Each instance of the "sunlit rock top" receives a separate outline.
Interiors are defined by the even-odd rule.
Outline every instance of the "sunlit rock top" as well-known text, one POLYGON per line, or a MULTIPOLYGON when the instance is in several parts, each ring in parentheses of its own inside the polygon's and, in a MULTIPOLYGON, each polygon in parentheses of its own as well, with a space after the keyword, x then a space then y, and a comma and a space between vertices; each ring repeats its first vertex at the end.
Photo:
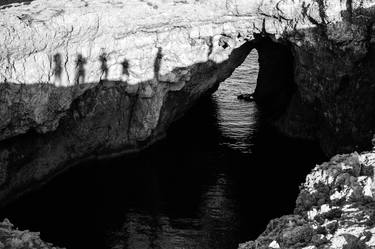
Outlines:
POLYGON ((28 3, 15 3, 1 6, 0 15, 0 82, 25 83, 52 83, 65 86, 81 83, 98 83, 101 79, 116 80, 126 80, 130 83, 136 83, 158 77, 154 74, 165 75, 176 67, 183 67, 208 60, 221 61, 225 59, 233 48, 244 42, 242 35, 225 51, 217 46, 218 40, 224 35, 236 37, 240 33, 244 35, 249 27, 253 2, 214 0, 205 1, 137 0, 89 0, 85 1, 71 0, 36 0, 28 3))
POLYGON ((225 60, 233 49, 241 44, 246 36, 251 37, 252 32, 260 30, 264 18, 266 22, 266 30, 280 36, 287 31, 340 22, 354 10, 361 8, 368 8, 374 5, 375 0, 332 0, 326 1, 304 0, 121 0, 33 0, 7 0, 0 7, 0 82, 25 83, 52 83, 58 86, 65 86, 84 83, 96 83, 103 79, 127 81, 132 84, 156 78, 163 81, 176 82, 180 76, 171 76, 170 72, 177 68, 185 67, 210 60, 217 62, 225 60), (231 37, 225 49, 220 45, 222 37, 231 37))

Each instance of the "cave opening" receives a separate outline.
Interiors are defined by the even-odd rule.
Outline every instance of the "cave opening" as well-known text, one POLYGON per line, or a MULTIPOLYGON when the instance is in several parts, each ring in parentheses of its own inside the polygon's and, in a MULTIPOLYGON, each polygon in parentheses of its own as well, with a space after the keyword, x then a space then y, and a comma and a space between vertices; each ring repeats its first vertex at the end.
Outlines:
POLYGON ((269 35, 259 34, 254 34, 253 44, 259 55, 259 70, 256 87, 252 96, 259 106, 270 118, 275 119, 279 118, 286 110, 297 87, 294 82, 294 60, 292 51, 290 45, 284 41, 276 41, 269 35))
MULTIPOLYGON (((120 248, 139 249, 160 248, 233 249, 240 243, 258 237, 271 219, 292 212, 300 183, 315 164, 326 159, 315 143, 285 137, 264 121, 260 104, 237 100, 237 94, 259 90, 259 103, 264 99, 271 99, 278 90, 283 91, 287 76, 272 77, 268 80, 285 79, 284 83, 272 88, 266 78, 259 79, 258 75, 272 73, 272 66, 278 66, 277 62, 261 61, 275 57, 268 54, 261 54, 266 46, 261 44, 258 51, 254 50, 228 80, 222 83, 217 91, 212 95, 200 100, 185 116, 170 127, 167 138, 139 154, 111 159, 90 161, 66 171, 38 190, 30 193, 1 210, 1 218, 8 218, 21 229, 40 231, 42 239, 67 248, 120 248), (258 55, 260 65, 267 65, 266 69, 258 66, 258 55)), ((280 74, 285 71, 277 69, 280 74)))

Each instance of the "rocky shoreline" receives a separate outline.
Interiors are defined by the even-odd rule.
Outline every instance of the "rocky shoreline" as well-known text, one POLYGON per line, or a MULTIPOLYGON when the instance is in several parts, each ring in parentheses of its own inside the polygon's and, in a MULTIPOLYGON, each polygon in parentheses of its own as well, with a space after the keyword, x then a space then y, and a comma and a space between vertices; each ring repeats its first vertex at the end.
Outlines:
MULTIPOLYGON (((27 5, 16 3, 0 7, 1 40, 0 77, 0 192, 1 204, 66 169, 79 160, 138 150, 154 142, 164 134, 171 123, 184 114, 198 98, 211 92, 239 66, 254 47, 259 51, 260 72, 255 96, 258 102, 271 103, 271 108, 283 106, 283 110, 272 121, 282 132, 290 136, 318 140, 327 155, 370 149, 375 125, 375 17, 374 2, 369 0, 341 0, 232 1, 141 1, 131 0, 118 3, 114 1, 58 1, 36 0, 27 5), (255 46, 249 41, 254 39, 259 43, 255 46), (167 15, 170 23, 163 22, 167 15)), ((307 177, 297 201, 295 213, 272 221, 265 231, 257 240, 243 244, 240 248, 375 248, 374 225, 374 176, 375 152, 336 155, 328 162, 316 167, 307 177)), ((24 233, 15 229, 5 220, 0 227, 0 248, 51 248, 38 239, 38 233, 24 233)))
MULTIPOLYGON (((338 155, 332 157, 329 161, 315 167, 301 186, 299 195, 297 199, 294 214, 286 215, 271 221, 263 233, 254 241, 247 242, 240 245, 238 249, 275 249, 279 248, 308 249, 324 249, 328 248, 339 249, 370 249, 375 247, 375 152, 355 153, 338 155)), ((47 249, 58 248, 44 242, 40 239, 40 233, 17 230, 7 219, 0 224, 0 248, 47 249)), ((277 202, 275 206, 270 208, 277 208, 277 202)))
POLYGON ((0 29, 5 45, 0 47, 1 53, 7 56, 0 57, 0 121, 0 206, 13 199, 79 162, 124 153, 139 151, 163 137, 169 125, 180 117, 200 98, 212 92, 241 64, 253 48, 245 38, 249 17, 234 15, 230 6, 222 8, 225 1, 202 3, 179 3, 156 1, 153 6, 137 0, 125 1, 119 4, 114 1, 91 1, 85 5, 78 1, 57 2, 38 0, 26 5, 16 3, 1 10, 0 22, 5 28, 0 29), (164 15, 169 17, 171 24, 164 23, 164 15))
MULTIPOLYGON (((326 248, 339 249, 368 249, 375 248, 375 152, 364 152, 360 154, 356 153, 337 155, 333 157, 329 161, 315 167, 301 186, 294 213, 270 221, 265 231, 255 240, 240 245, 238 249, 267 249, 271 248, 320 249, 326 248)), ((270 208, 277 208, 277 202, 275 206, 270 208)))
POLYGON ((282 132, 293 137, 317 140, 327 155, 368 150, 375 126, 375 91, 373 74, 375 51, 373 2, 369 1, 351 1, 347 4, 334 0, 322 4, 312 1, 253 2, 243 1, 213 1, 197 2, 153 1, 148 4, 141 1, 133 0, 118 4, 113 1, 71 2, 67 5, 44 0, 38 0, 26 5, 16 3, 2 8, 0 22, 5 28, 0 30, 4 40, 1 47, 0 95, 0 199, 5 200, 22 192, 33 184, 37 184, 66 169, 78 161, 139 150, 153 143, 164 134, 171 123, 179 118, 201 97, 215 90, 243 61, 253 48, 258 50, 260 70, 254 98, 277 114, 270 121, 282 132), (160 14, 168 16, 171 23, 166 24, 160 14), (27 44, 23 40, 34 41, 27 44))
POLYGON ((40 232, 31 232, 27 230, 21 231, 16 228, 11 224, 9 220, 6 219, 2 222, 0 222, 0 248, 3 249, 59 249, 58 247, 54 247, 51 243, 47 243, 43 241, 40 237, 40 232))

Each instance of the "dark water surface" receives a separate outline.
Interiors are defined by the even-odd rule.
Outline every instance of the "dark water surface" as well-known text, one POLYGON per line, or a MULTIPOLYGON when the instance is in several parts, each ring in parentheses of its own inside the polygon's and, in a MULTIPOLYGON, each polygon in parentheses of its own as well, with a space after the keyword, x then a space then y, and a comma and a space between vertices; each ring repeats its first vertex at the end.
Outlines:
POLYGON ((226 81, 212 97, 203 100, 171 128, 167 138, 146 151, 133 156, 93 162, 72 169, 56 178, 39 190, 29 194, 0 212, 0 218, 7 217, 20 228, 41 231, 42 238, 55 244, 69 248, 190 249, 232 249, 237 247, 238 243, 255 238, 262 232, 270 219, 292 212, 300 183, 304 181, 304 177, 315 164, 325 159, 317 145, 309 142, 286 138, 264 124, 255 104, 237 100, 236 96, 241 93, 250 92, 254 89, 257 75, 257 56, 254 52, 241 67, 226 81))

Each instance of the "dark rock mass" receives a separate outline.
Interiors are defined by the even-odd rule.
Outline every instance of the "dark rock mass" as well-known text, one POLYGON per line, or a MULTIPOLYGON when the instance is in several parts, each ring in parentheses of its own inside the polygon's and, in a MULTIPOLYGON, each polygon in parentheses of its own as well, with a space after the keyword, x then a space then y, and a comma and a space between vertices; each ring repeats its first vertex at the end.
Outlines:
MULTIPOLYGON (((213 92, 244 60, 253 48, 258 49, 260 69, 255 93, 243 97, 257 102, 269 115, 269 121, 288 136, 318 140, 327 155, 370 149, 375 127, 375 5, 372 0, 342 0, 228 1, 221 0, 193 1, 156 0, 145 4, 139 0, 119 1, 57 1, 35 0, 31 1, 8 1, 0 6, 0 204, 4 205, 21 194, 38 186, 60 172, 84 160, 110 156, 137 151, 150 145, 163 136, 171 123, 180 117, 201 97, 213 92)), ((297 201, 296 214, 273 221, 260 238, 243 246, 243 248, 330 248, 374 248, 373 202, 373 176, 368 171, 373 165, 373 153, 338 156, 313 171, 313 179, 308 178, 297 201)), ((6 222, 0 225, 0 248, 17 241, 20 235, 6 222), (7 238, 9 234, 15 238, 9 242, 7 238)), ((27 235, 19 241, 29 241, 27 235)), ((50 248, 45 245, 35 248, 50 248)))
POLYGON ((248 42, 233 50, 228 60, 218 64, 214 62, 201 63, 180 70, 189 70, 192 75, 185 83, 184 87, 179 90, 173 90, 169 84, 160 82, 156 85, 154 81, 144 82, 134 85, 130 85, 125 82, 103 81, 99 84, 85 84, 69 87, 56 87, 48 84, 22 85, 7 83, 1 84, 1 102, 10 104, 2 104, 4 117, 9 116, 9 120, 3 129, 3 139, 0 143, 0 198, 3 205, 23 192, 32 188, 32 186, 43 182, 59 172, 84 160, 134 152, 146 147, 163 136, 169 125, 180 116, 201 97, 212 92, 218 87, 218 83, 228 77, 232 72, 246 57, 252 48, 252 43, 248 42), (44 119, 40 124, 36 123, 35 118, 44 119))
POLYGON ((283 44, 283 41, 273 41, 270 35, 265 33, 261 34, 254 34, 254 43, 259 55, 259 71, 256 88, 253 95, 254 99, 263 110, 273 119, 277 119, 284 113, 290 102, 292 96, 295 90, 294 77, 294 62, 291 47, 287 44, 283 44))
POLYGON ((296 30, 285 35, 286 39, 291 42, 291 48, 294 60, 294 81, 297 89, 291 98, 291 102, 286 112, 275 124, 283 131, 292 136, 317 139, 326 153, 331 156, 337 153, 346 153, 356 150, 367 150, 371 148, 371 139, 374 133, 375 121, 375 102, 375 76, 373 68, 375 68, 375 49, 373 25, 374 15, 372 8, 360 8, 352 12, 350 20, 346 19, 333 23, 322 23, 312 28, 296 30))
POLYGON ((375 181, 374 175, 375 157, 375 152, 365 152, 360 154, 356 153, 339 155, 335 156, 329 161, 315 167, 306 178, 306 182, 301 186, 301 190, 296 202, 295 213, 271 220, 264 232, 256 240, 241 244, 239 249, 267 249, 272 248, 319 249, 326 249, 330 248, 339 249, 359 248, 364 249, 371 249, 375 247, 375 181))
POLYGON ((12 224, 6 219, 2 222, 0 222, 0 248, 8 249, 58 249, 58 247, 54 247, 51 243, 47 243, 41 240, 40 233, 36 232, 31 232, 27 230, 21 231, 15 228, 13 224, 12 224))

